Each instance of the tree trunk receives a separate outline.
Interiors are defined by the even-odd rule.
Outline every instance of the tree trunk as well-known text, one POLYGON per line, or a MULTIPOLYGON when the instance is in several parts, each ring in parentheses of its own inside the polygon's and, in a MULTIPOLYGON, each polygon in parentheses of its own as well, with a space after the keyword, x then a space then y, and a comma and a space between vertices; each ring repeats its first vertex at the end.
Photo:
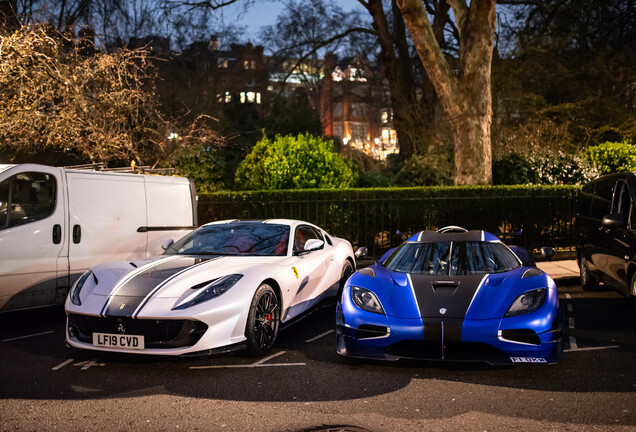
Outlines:
POLYGON ((455 0, 449 1, 455 15, 460 36, 459 65, 459 74, 455 75, 444 55, 422 4, 421 0, 397 0, 414 43, 426 71, 435 89, 449 121, 453 137, 455 153, 455 185, 492 184, 491 124, 492 119, 491 69, 496 21, 495 12, 495 0, 472 0, 469 8, 463 0, 455 0))

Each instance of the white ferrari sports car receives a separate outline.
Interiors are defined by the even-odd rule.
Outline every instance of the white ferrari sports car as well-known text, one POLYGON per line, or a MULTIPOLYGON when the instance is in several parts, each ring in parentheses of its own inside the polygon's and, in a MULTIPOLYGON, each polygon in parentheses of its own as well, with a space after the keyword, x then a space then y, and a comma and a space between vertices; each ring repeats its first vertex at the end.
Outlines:
POLYGON ((345 282, 355 269, 354 253, 349 242, 331 236, 317 226, 301 221, 280 219, 260 221, 227 220, 203 225, 175 243, 169 241, 164 244, 165 254, 132 262, 121 261, 101 264, 83 274, 69 292, 65 305, 67 317, 66 341, 75 348, 119 352, 164 355, 193 355, 221 353, 245 349, 252 355, 265 355, 275 343, 280 325, 287 323, 310 309, 326 297, 339 295, 345 282))

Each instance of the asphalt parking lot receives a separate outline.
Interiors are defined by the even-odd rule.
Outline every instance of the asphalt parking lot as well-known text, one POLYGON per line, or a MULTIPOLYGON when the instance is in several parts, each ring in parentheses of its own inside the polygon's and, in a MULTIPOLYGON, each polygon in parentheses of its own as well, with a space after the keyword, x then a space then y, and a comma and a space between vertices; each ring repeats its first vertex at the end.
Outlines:
POLYGON ((339 357, 334 350, 335 336, 333 307, 324 308, 282 333, 272 353, 264 359, 235 355, 181 359, 109 354, 74 350, 64 345, 64 315, 61 307, 0 315, 0 430, 199 430, 310 431, 327 430, 377 431, 414 430, 557 430, 636 430, 636 321, 626 301, 613 292, 584 292, 570 280, 559 282, 560 297, 568 312, 567 349, 560 364, 550 366, 526 365, 511 367, 493 367, 482 364, 352 361, 339 357))

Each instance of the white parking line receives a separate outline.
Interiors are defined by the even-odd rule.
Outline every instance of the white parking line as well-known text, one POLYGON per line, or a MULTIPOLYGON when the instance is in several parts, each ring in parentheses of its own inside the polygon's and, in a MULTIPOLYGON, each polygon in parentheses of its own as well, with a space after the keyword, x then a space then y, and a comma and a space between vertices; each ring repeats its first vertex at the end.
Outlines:
POLYGON ((575 323, 574 318, 570 317, 568 319, 568 326, 570 329, 574 329, 575 327, 575 323))
POLYGON ((51 369, 51 370, 56 371, 73 362, 75 360, 71 358, 58 365, 51 369))
POLYGON ((570 350, 563 350, 566 351, 574 351, 578 350, 578 348, 576 340, 573 336, 569 336, 569 338, 570 350))
POLYGON ((587 347, 579 348, 575 346, 573 349, 568 349, 564 350, 564 352, 568 352, 589 351, 599 350, 612 349, 617 349, 621 347, 617 345, 613 345, 611 346, 591 347, 587 347))
POLYGON ((272 359, 285 353, 285 351, 281 351, 264 358, 252 364, 244 365, 221 365, 199 366, 192 366, 188 369, 211 369, 234 368, 248 368, 267 367, 290 366, 305 366, 307 363, 272 363, 266 364, 265 362, 272 359))
POLYGON ((46 331, 48 332, 43 332, 35 334, 22 336, 18 337, 1 340, 0 341, 1 342, 6 342, 18 340, 28 338, 44 335, 54 333, 54 331, 46 331))
POLYGON ((572 313, 573 312, 573 308, 572 304, 568 303, 567 305, 567 309, 569 313, 572 313))
POLYGON ((316 336, 305 341, 306 343, 310 343, 315 341, 321 338, 330 334, 336 330, 331 330, 327 331, 316 336))

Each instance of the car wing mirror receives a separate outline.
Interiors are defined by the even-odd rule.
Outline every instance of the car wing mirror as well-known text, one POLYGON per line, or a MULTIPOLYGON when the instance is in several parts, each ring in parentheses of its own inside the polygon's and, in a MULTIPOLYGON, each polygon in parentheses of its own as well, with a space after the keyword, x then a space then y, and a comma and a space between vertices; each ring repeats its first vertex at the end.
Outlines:
POLYGON ((368 251, 366 247, 359 247, 355 252, 356 259, 357 258, 366 258, 367 256, 368 251))
POLYGON ((324 241, 319 239, 310 239, 309 241, 308 239, 304 246, 304 251, 307 252, 317 250, 323 247, 324 243, 324 241))
POLYGON ((164 251, 166 250, 174 244, 174 240, 173 239, 169 239, 162 242, 161 246, 164 251))
POLYGON ((607 228, 623 226, 625 225, 625 220, 622 214, 611 213, 603 217, 602 221, 602 225, 607 228))
POLYGON ((555 253, 554 249, 551 247, 545 246, 540 249, 541 256, 544 258, 549 259, 551 259, 553 256, 554 258, 555 253))

